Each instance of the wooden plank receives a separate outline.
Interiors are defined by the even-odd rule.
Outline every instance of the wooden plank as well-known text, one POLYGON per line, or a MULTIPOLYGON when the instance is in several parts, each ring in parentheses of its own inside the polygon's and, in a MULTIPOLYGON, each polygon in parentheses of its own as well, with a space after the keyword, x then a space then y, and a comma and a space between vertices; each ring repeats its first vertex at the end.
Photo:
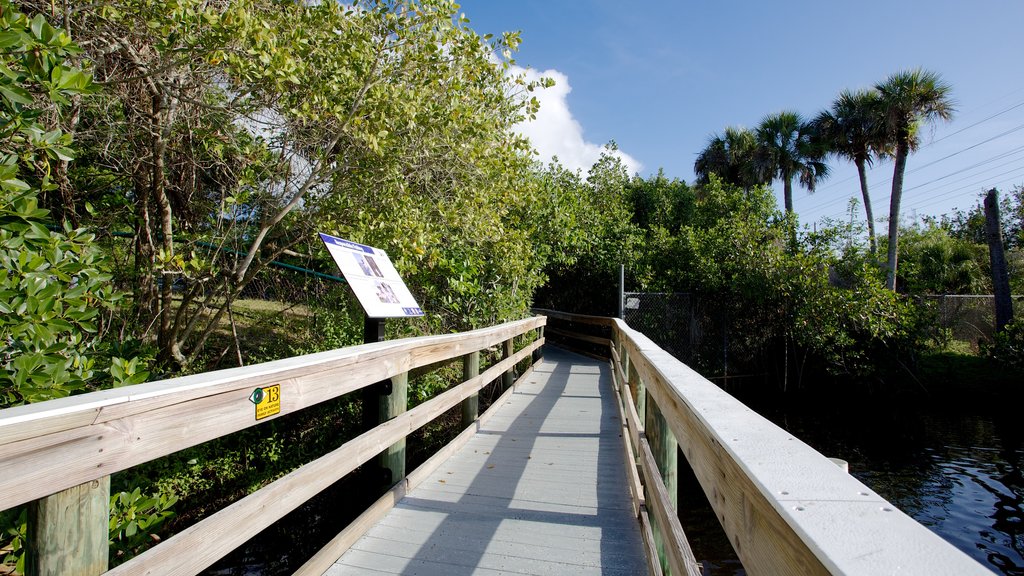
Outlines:
POLYGON ((639 451, 645 482, 649 497, 647 501, 654 513, 663 540, 672 575, 700 576, 700 569, 694 557, 672 502, 673 500, 661 478, 654 455, 646 438, 641 438, 639 451))
POLYGON ((334 562, 383 517, 407 494, 408 490, 407 482, 403 479, 390 489, 347 526, 295 572, 293 576, 320 576, 326 572, 334 562))
POLYGON ((591 351, 575 346, 565 342, 552 342, 551 345, 576 354, 600 361, 606 361, 607 359, 596 354, 591 351))
MULTIPOLYGON (((462 427, 466 428, 475 422, 478 416, 479 398, 477 394, 473 394, 462 401, 461 408, 461 419, 462 427)), ((479 351, 475 351, 463 356, 463 380, 468 381, 479 375, 480 365, 480 355, 479 351)))
POLYGON ((640 386, 640 382, 636 382, 624 389, 624 399, 626 403, 625 408, 627 420, 631 433, 631 438, 634 448, 639 447, 639 439, 645 432, 645 423, 640 417, 634 395, 638 393, 640 386))
POLYGON ((31 503, 29 507, 28 532, 25 561, 26 574, 33 576, 56 576, 67 574, 90 576, 101 574, 107 570, 109 546, 108 542, 109 524, 110 480, 109 476, 82 485, 73 487, 56 494, 31 503))
POLYGON ((655 544, 653 529, 646 506, 640 508, 639 518, 641 525, 641 531, 643 538, 649 571, 647 572, 651 576, 662 576, 663 574, 659 557, 655 544))
POLYGON ((621 431, 624 447, 625 462, 627 473, 627 482, 629 487, 634 508, 634 515, 638 517, 641 509, 645 506, 645 500, 643 487, 639 473, 631 438, 631 434, 623 406, 623 401, 621 391, 616 387, 615 392, 616 400, 620 421, 622 422, 621 431))
POLYGON ((533 314, 540 314, 549 318, 601 326, 612 326, 617 319, 607 317, 588 315, 575 314, 546 309, 532 309, 533 314))
POLYGON ((295 572, 295 576, 320 576, 360 538, 372 527, 378 523, 407 493, 416 488, 430 475, 468 442, 476 433, 479 427, 485 425, 514 392, 510 386, 477 420, 476 425, 465 429, 459 435, 420 465, 379 499, 359 517, 353 521, 295 572))
POLYGON ((493 327, 463 333, 402 339, 361 345, 254 365, 187 376, 79 395, 0 410, 0 447, 20 440, 76 428, 88 423, 101 423, 163 407, 181 404, 202 396, 218 394, 238 389, 251 389, 260 384, 349 369, 359 363, 361 370, 384 361, 399 359, 398 365, 372 374, 379 381, 412 369, 461 356, 470 350, 488 348, 514 336, 542 327, 547 319, 543 317, 534 317, 493 327))
MULTIPOLYGON (((502 379, 502 392, 512 387, 514 382, 514 370, 510 369, 503 374, 502 379)), ((502 348, 502 359, 507 358, 513 355, 514 351, 514 340, 510 338, 503 343, 502 348)))
MULTIPOLYGON (((378 417, 377 422, 385 422, 407 411, 408 407, 408 372, 391 377, 391 394, 378 396, 378 417)), ((399 482, 406 474, 406 439, 402 438, 392 445, 379 455, 377 464, 383 469, 390 472, 387 485, 389 487, 399 482)))
POLYGON ((366 567, 386 567, 397 572, 425 574, 486 573, 608 574, 631 575, 644 572, 642 542, 623 481, 621 444, 607 431, 615 429, 613 401, 606 371, 587 369, 601 366, 585 362, 582 369, 565 364, 566 353, 550 349, 543 364, 536 367, 530 380, 516 385, 516 394, 488 421, 466 447, 417 487, 327 573, 334 575, 363 574, 366 567))
POLYGON ((498 362, 482 374, 437 396, 432 399, 361 435, 326 455, 293 471, 280 479, 191 526, 157 546, 108 572, 112 576, 145 573, 156 573, 176 575, 193 575, 198 573, 374 456, 390 445, 447 411, 497 377, 510 366, 532 353, 534 346, 528 346, 511 358, 498 362))
POLYGON ((614 327, 664 415, 748 574, 881 574, 908 567, 921 574, 990 574, 987 570, 916 522, 802 442, 767 421, 618 320, 614 327))
POLYGON ((596 344, 604 346, 611 346, 611 340, 607 338, 566 330, 559 329, 554 327, 548 326, 546 329, 549 333, 559 335, 568 338, 596 344))
POLYGON ((623 360, 618 351, 616 346, 612 346, 611 350, 614 370, 618 378, 622 385, 626 385, 627 381, 623 360))
POLYGON ((0 511, 133 466, 299 410, 426 365, 464 355, 468 349, 498 345, 509 337, 541 327, 546 319, 540 317, 467 333, 376 343, 264 364, 89 394, 0 411, 0 470, 0 511), (256 387, 281 384, 282 402, 280 414, 257 422, 249 396, 256 387))

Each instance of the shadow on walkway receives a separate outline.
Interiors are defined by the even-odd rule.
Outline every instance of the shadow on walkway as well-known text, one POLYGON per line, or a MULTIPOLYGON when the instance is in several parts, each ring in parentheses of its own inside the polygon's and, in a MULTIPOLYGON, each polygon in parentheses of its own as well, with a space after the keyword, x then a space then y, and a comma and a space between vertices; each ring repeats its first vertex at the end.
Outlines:
POLYGON ((454 456, 396 506, 394 510, 346 553, 327 574, 403 574, 461 576, 476 574, 529 574, 562 575, 585 574, 627 575, 647 573, 638 524, 633 515, 625 475, 619 424, 608 365, 547 346, 544 360, 459 454, 454 456))

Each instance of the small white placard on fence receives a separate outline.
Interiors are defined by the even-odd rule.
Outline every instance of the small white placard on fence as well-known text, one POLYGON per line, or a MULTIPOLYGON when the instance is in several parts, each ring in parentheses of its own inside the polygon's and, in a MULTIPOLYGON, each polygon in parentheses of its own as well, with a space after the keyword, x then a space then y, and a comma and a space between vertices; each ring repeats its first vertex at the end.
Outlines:
POLYGON ((424 313, 393 265, 386 253, 382 250, 325 234, 321 233, 319 235, 361 304, 367 316, 373 318, 405 317, 422 316, 424 313))

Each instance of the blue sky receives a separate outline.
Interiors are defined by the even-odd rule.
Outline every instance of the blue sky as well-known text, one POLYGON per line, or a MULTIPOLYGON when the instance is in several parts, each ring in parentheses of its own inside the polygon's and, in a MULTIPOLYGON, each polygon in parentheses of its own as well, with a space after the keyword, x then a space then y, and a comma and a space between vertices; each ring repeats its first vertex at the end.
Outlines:
MULTIPOLYGON (((1022 0, 903 0, 843 2, 833 1, 734 1, 464 0, 461 8, 479 34, 521 30, 523 41, 516 64, 554 76, 560 84, 542 97, 542 117, 527 130, 541 153, 557 153, 567 166, 587 168, 601 145, 613 138, 644 177, 664 168, 666 175, 692 181, 692 162, 712 134, 730 125, 753 127, 767 114, 790 108, 809 117, 828 106, 843 88, 867 88, 899 70, 921 66, 939 73, 952 86, 957 112, 952 122, 924 131, 921 148, 908 162, 902 215, 935 215, 974 205, 980 191, 995 186, 1005 190, 1024 183, 1024 50, 1020 38, 1024 17, 1022 0)), ((793 196, 802 223, 809 224, 825 217, 847 219, 847 199, 860 193, 854 168, 840 161, 832 161, 833 174, 813 196, 800 189, 793 196)), ((869 176, 876 216, 887 216, 892 164, 878 163, 869 176)))

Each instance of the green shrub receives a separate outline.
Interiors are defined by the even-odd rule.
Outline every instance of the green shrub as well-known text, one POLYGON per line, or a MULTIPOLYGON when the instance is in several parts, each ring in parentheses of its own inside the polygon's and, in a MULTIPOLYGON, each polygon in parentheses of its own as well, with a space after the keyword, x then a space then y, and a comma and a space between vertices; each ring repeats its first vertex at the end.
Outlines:
POLYGON ((1005 327, 1004 331, 996 334, 993 343, 983 349, 985 355, 1002 365, 1017 370, 1024 370, 1024 319, 1018 316, 1005 327))

